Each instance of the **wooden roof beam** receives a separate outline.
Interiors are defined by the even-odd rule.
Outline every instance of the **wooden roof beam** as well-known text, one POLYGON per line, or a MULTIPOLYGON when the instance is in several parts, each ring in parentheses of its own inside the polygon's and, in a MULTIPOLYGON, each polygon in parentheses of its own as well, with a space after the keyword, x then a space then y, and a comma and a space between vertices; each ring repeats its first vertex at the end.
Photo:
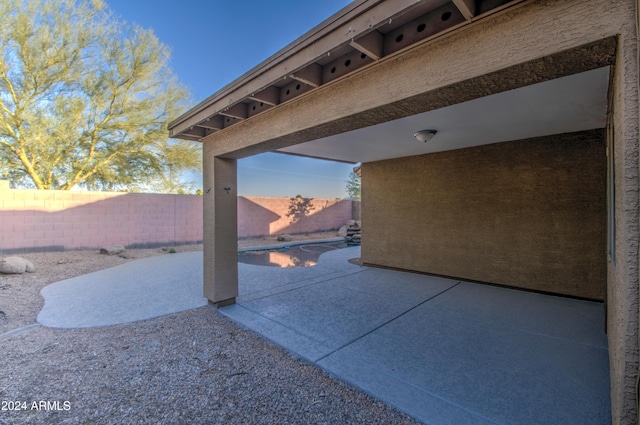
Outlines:
POLYGON ((202 137, 194 136, 190 135, 185 132, 182 132, 180 135, 180 139, 185 140, 200 142, 202 137))
POLYGON ((248 104, 240 102, 234 105, 219 112, 219 114, 229 117, 240 119, 246 119, 248 116, 248 104))
POLYGON ((351 46, 369 57, 374 60, 378 60, 384 56, 383 45, 384 38, 379 32, 375 30, 363 36, 350 42, 351 46))
POLYGON ((197 139, 204 137, 209 134, 205 128, 198 126, 193 126, 186 130, 181 133, 184 135, 190 136, 197 139))
POLYGON ((220 130, 224 128, 223 124, 223 120, 222 116, 218 115, 213 115, 215 116, 210 117, 198 124, 201 127, 214 130, 220 130))
POLYGON ((275 106, 279 104, 280 94, 280 89, 275 86, 270 86, 259 92, 251 94, 248 98, 255 101, 262 102, 269 105, 275 106))
POLYGON ((453 0, 453 2, 462 14, 466 20, 470 20, 475 16, 476 12, 475 1, 473 0, 453 0))
POLYGON ((291 78, 315 88, 319 87, 322 83, 322 75, 323 71, 322 66, 316 63, 312 63, 312 64, 290 75, 291 78))

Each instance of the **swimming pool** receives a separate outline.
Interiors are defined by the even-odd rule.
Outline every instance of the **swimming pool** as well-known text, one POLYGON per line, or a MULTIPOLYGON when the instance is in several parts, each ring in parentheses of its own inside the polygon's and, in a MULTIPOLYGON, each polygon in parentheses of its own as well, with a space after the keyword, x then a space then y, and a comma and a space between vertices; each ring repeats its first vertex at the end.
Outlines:
POLYGON ((346 242, 331 242, 329 243, 313 243, 275 249, 246 251, 238 253, 238 261, 247 264, 287 268, 294 267, 309 267, 317 264, 319 256, 327 252, 349 246, 346 242))

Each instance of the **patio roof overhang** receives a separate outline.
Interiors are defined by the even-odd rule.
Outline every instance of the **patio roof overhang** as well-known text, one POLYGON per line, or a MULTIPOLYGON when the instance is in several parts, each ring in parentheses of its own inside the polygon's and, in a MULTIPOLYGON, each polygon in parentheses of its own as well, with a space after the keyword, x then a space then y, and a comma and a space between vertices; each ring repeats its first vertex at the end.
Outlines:
MULTIPOLYGON (((356 0, 239 78, 205 100, 169 124, 170 137, 179 139, 197 141, 286 103, 298 97, 390 58, 418 45, 426 43, 503 11, 532 0, 396 0, 392 1, 376 0, 356 0)), ((287 153, 310 154, 290 151, 287 153)))
POLYGON ((470 100, 460 103, 325 137, 279 149, 276 152, 350 163, 369 162, 472 147, 489 144, 603 128, 607 124, 608 94, 611 65, 598 68, 470 100), (435 137, 427 142, 420 142, 413 136, 416 131, 431 129, 438 131, 435 137))

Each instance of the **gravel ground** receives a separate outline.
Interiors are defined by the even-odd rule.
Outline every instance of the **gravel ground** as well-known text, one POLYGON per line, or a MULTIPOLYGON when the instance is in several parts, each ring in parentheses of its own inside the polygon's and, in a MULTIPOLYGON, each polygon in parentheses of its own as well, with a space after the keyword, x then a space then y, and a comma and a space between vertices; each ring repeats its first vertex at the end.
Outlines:
MULTIPOLYGON (((416 424, 411 418, 335 379, 313 366, 291 356, 286 351, 251 332, 241 329, 209 306, 149 320, 103 328, 64 330, 37 327, 16 335, 0 337, 0 355, 2 359, 0 378, 0 424, 345 424, 416 424)), ((161 249, 147 250, 128 250, 124 258, 99 255, 95 250, 21 255, 34 261, 37 273, 15 276, 0 276, 0 333, 35 323, 35 318, 43 303, 38 290, 50 283, 153 255, 169 255, 161 249)), ((197 245, 175 247, 177 252, 202 249, 197 245)))

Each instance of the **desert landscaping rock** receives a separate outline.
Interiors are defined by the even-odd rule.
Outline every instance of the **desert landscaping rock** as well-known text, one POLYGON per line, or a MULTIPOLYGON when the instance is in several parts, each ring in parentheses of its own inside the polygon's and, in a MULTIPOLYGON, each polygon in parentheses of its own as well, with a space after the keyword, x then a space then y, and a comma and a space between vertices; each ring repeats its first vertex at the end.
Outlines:
POLYGON ((21 257, 13 256, 0 259, 0 273, 7 274, 21 274, 26 272, 31 273, 35 272, 35 268, 33 264, 29 261, 21 257))
POLYGON ((344 237, 346 242, 349 244, 361 244, 361 222, 354 220, 349 220, 346 225, 341 227, 338 232, 338 237, 344 237))
POLYGON ((100 251, 101 254, 110 255, 117 255, 122 253, 125 251, 125 247, 122 245, 113 245, 111 246, 106 246, 101 248, 100 251))
POLYGON ((286 234, 282 235, 279 235, 277 238, 277 240, 283 242, 287 242, 292 241, 292 237, 290 235, 286 234))
POLYGON ((25 259, 26 264, 25 265, 25 272, 30 273, 34 273, 35 271, 35 266, 30 261, 26 260, 25 259))

